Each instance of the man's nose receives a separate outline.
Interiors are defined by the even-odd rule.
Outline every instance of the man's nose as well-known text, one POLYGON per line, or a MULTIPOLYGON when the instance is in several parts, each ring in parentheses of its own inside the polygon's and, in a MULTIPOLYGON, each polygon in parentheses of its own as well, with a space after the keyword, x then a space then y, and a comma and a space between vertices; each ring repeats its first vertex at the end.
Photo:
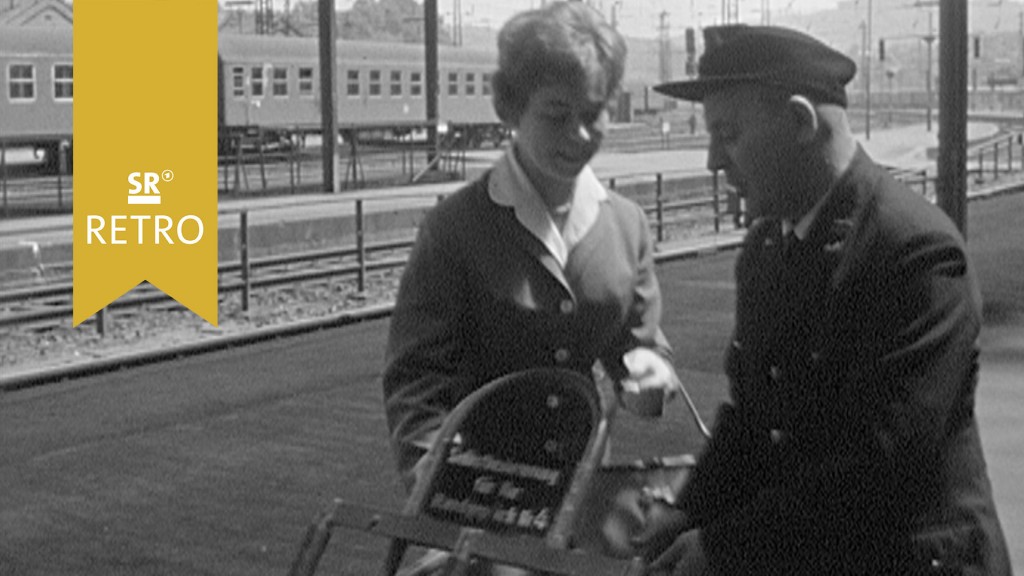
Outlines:
POLYGON ((713 172, 725 169, 728 162, 727 156, 724 153, 721 146, 716 142, 714 137, 712 137, 708 147, 707 164, 708 170, 713 172))

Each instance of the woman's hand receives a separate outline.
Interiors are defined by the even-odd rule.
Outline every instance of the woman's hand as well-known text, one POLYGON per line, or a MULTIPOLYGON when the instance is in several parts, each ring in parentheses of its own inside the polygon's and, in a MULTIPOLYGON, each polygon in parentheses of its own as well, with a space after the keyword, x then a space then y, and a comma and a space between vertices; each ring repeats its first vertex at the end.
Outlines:
POLYGON ((648 348, 638 347, 623 355, 623 364, 627 371, 627 376, 619 383, 620 395, 620 402, 632 411, 645 416, 660 416, 663 403, 679 393, 681 384, 673 367, 663 356, 648 348))

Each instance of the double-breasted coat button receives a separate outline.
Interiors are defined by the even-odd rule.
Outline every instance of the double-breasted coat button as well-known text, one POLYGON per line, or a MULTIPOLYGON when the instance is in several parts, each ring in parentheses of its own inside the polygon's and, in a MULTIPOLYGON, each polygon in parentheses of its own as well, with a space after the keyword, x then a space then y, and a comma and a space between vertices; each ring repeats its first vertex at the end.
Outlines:
POLYGON ((772 443, 778 445, 785 441, 787 434, 785 431, 777 429, 772 429, 769 433, 772 443))
POLYGON ((777 365, 772 365, 769 370, 769 374, 772 380, 778 382, 781 378, 781 370, 777 365))
POLYGON ((565 363, 570 358, 570 353, 568 349, 564 348, 560 348, 555 351, 554 356, 555 360, 559 363, 565 363))
POLYGON ((574 310, 574 304, 572 300, 568 299, 565 299, 560 302, 559 309, 562 314, 571 314, 574 310))

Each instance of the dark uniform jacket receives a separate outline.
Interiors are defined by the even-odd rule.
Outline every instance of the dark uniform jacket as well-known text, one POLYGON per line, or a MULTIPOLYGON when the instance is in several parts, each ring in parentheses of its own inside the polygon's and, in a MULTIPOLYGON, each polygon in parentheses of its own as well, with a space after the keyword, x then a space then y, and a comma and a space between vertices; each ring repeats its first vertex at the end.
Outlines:
POLYGON ((759 222, 748 234, 736 266, 737 298, 734 339, 725 356, 732 402, 722 407, 710 442, 679 502, 703 530, 703 543, 712 567, 721 575, 799 575, 1010 574, 1008 555, 994 506, 974 412, 981 300, 960 233, 940 210, 895 181, 860 150, 850 168, 826 200, 803 241, 783 240, 778 222, 759 222))
POLYGON ((421 223, 416 244, 404 273, 391 324, 383 383, 388 424, 400 471, 408 482, 408 472, 423 453, 422 438, 436 429, 459 401, 490 380, 515 371, 540 367, 565 367, 590 376, 595 360, 600 360, 610 375, 622 377, 621 355, 638 346, 648 346, 668 357, 670 349, 660 328, 661 297, 654 271, 653 249, 647 220, 640 206, 610 191, 600 203, 595 222, 569 253, 564 269, 542 243, 517 220, 513 208, 497 204, 488 194, 489 173, 440 203, 421 223))

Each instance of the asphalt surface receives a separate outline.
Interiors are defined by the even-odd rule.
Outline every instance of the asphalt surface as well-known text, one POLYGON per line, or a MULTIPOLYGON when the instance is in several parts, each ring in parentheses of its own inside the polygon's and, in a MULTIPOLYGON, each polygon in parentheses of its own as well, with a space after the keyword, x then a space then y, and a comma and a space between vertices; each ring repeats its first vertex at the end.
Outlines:
MULTIPOLYGON (((0 395, 0 574, 43 576, 285 574, 308 521, 336 496, 397 511, 402 499, 387 447, 378 381, 388 320, 374 321, 0 395)), ((978 393, 978 414, 999 510, 1017 567, 1024 566, 1024 501, 1018 483, 1024 471, 1024 259, 1024 193, 971 202, 968 232, 985 299, 981 387, 978 393)), ((665 263, 658 269, 666 299, 664 327, 677 352, 677 367, 708 424, 725 393, 720 361, 732 322, 734 251, 714 255, 665 263)), ((614 435, 616 460, 700 450, 701 438, 678 402, 656 423, 624 419, 614 435)), ((382 557, 384 541, 355 532, 338 533, 322 565, 322 574, 371 574, 382 557)))

